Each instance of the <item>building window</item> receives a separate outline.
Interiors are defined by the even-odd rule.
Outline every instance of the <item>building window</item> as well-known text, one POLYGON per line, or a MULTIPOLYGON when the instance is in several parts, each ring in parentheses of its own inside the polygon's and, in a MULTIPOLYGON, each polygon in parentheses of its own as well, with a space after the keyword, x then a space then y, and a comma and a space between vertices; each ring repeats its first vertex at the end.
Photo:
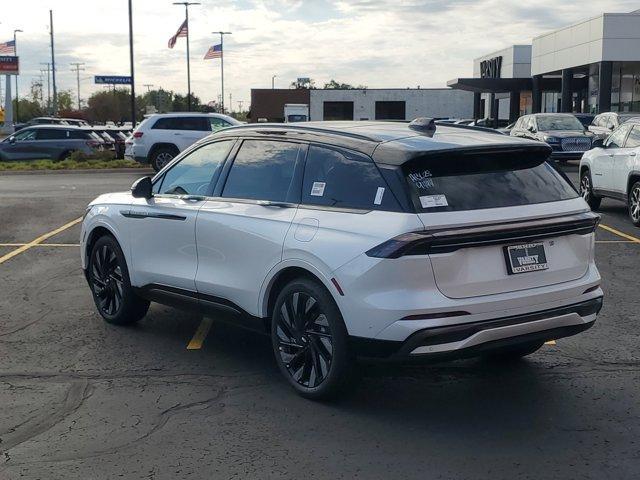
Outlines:
POLYGON ((354 120, 354 102, 334 102, 325 101, 323 104, 323 120, 354 120))
POLYGON ((406 120, 406 101, 375 101, 375 120, 406 120))

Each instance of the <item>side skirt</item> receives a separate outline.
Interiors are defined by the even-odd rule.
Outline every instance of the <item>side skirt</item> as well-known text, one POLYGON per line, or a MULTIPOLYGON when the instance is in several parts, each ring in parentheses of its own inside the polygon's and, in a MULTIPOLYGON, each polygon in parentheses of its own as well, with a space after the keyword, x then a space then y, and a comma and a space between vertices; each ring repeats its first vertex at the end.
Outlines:
POLYGON ((211 316, 218 320, 259 333, 265 334, 269 333, 268 324, 268 319, 254 316, 250 314, 234 303, 226 299, 189 290, 157 284, 149 284, 142 287, 132 287, 137 295, 150 301, 184 310, 197 311, 204 315, 211 316), (218 315, 221 311, 233 314, 222 316, 218 315))

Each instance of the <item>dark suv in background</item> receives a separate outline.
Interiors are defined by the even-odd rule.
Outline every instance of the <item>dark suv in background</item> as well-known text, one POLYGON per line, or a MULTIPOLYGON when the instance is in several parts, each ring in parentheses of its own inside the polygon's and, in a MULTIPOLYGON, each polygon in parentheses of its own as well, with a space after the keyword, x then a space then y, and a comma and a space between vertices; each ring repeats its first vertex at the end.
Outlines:
POLYGON ((0 161, 15 160, 24 160, 43 159, 62 160, 69 156, 72 152, 77 151, 90 154, 103 149, 103 144, 89 132, 78 127, 58 125, 45 125, 25 128, 10 136, 0 143, 0 161))
POLYGON ((537 114, 526 115, 518 119, 510 133, 513 136, 545 142, 552 147, 551 159, 563 162, 569 160, 579 160, 585 151, 592 149, 593 134, 585 130, 584 126, 573 114, 553 113, 537 114))

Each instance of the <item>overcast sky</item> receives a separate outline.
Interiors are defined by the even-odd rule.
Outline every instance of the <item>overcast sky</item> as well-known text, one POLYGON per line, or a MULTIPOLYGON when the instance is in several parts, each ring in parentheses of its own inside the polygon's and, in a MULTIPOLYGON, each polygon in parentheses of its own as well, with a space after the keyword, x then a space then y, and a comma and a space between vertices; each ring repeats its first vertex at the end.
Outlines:
MULTIPOLYGON (((472 76, 472 58, 514 44, 530 43, 531 38, 542 33, 603 12, 627 12, 638 8, 638 2, 629 0, 577 1, 538 0, 534 2, 497 0, 202 0, 201 4, 190 8, 192 91, 206 102, 217 98, 220 92, 220 60, 201 60, 208 47, 218 41, 212 30, 228 30, 234 33, 225 38, 225 96, 233 94, 233 108, 238 108, 237 100, 249 101, 251 88, 269 88, 272 75, 277 75, 275 87, 286 87, 298 77, 312 77, 319 86, 333 78, 340 82, 366 85, 371 88, 394 87, 443 87, 450 78, 472 76)), ((48 29, 49 9, 54 9, 55 47, 59 89, 76 91, 75 74, 70 72, 70 62, 86 62, 81 79, 82 97, 100 87, 93 84, 93 74, 129 75, 127 0, 16 0, 0 9, 0 42, 11 39, 14 28, 25 30, 18 37, 18 50, 21 60, 20 92, 26 94, 33 79, 39 75, 40 63, 50 61, 48 29)), ((186 93, 185 39, 181 37, 173 50, 168 49, 167 42, 184 19, 184 7, 174 6, 171 0, 133 0, 136 80, 136 90, 142 92, 145 84, 186 93)))

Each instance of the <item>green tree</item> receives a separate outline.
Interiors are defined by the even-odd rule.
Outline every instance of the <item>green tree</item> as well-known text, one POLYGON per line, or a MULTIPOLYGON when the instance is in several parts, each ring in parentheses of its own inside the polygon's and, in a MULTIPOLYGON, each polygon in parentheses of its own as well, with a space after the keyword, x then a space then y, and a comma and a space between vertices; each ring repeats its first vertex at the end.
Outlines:
POLYGON ((362 85, 354 86, 349 84, 343 83, 339 83, 333 79, 328 83, 324 84, 324 89, 367 89, 367 86, 362 85))
POLYGON ((91 121, 104 122, 109 121, 122 122, 131 120, 130 105, 130 99, 131 97, 129 89, 115 89, 111 91, 102 91, 92 94, 87 101, 87 107, 85 111, 86 118, 91 121))
POLYGON ((309 79, 306 81, 308 79, 304 79, 305 81, 299 81, 303 79, 297 79, 299 80, 293 81, 290 85, 290 87, 296 89, 314 89, 316 88, 314 79, 309 79))
POLYGON ((45 112, 41 105, 38 101, 25 98, 20 98, 18 103, 19 107, 16 111, 16 102, 14 98, 13 103, 13 108, 14 112, 18 111, 18 115, 16 119, 17 122, 25 122, 31 120, 32 118, 45 115, 45 112))
POLYGON ((68 111, 72 110, 73 106, 73 98, 71 90, 64 90, 57 93, 57 103, 58 111, 68 111))

